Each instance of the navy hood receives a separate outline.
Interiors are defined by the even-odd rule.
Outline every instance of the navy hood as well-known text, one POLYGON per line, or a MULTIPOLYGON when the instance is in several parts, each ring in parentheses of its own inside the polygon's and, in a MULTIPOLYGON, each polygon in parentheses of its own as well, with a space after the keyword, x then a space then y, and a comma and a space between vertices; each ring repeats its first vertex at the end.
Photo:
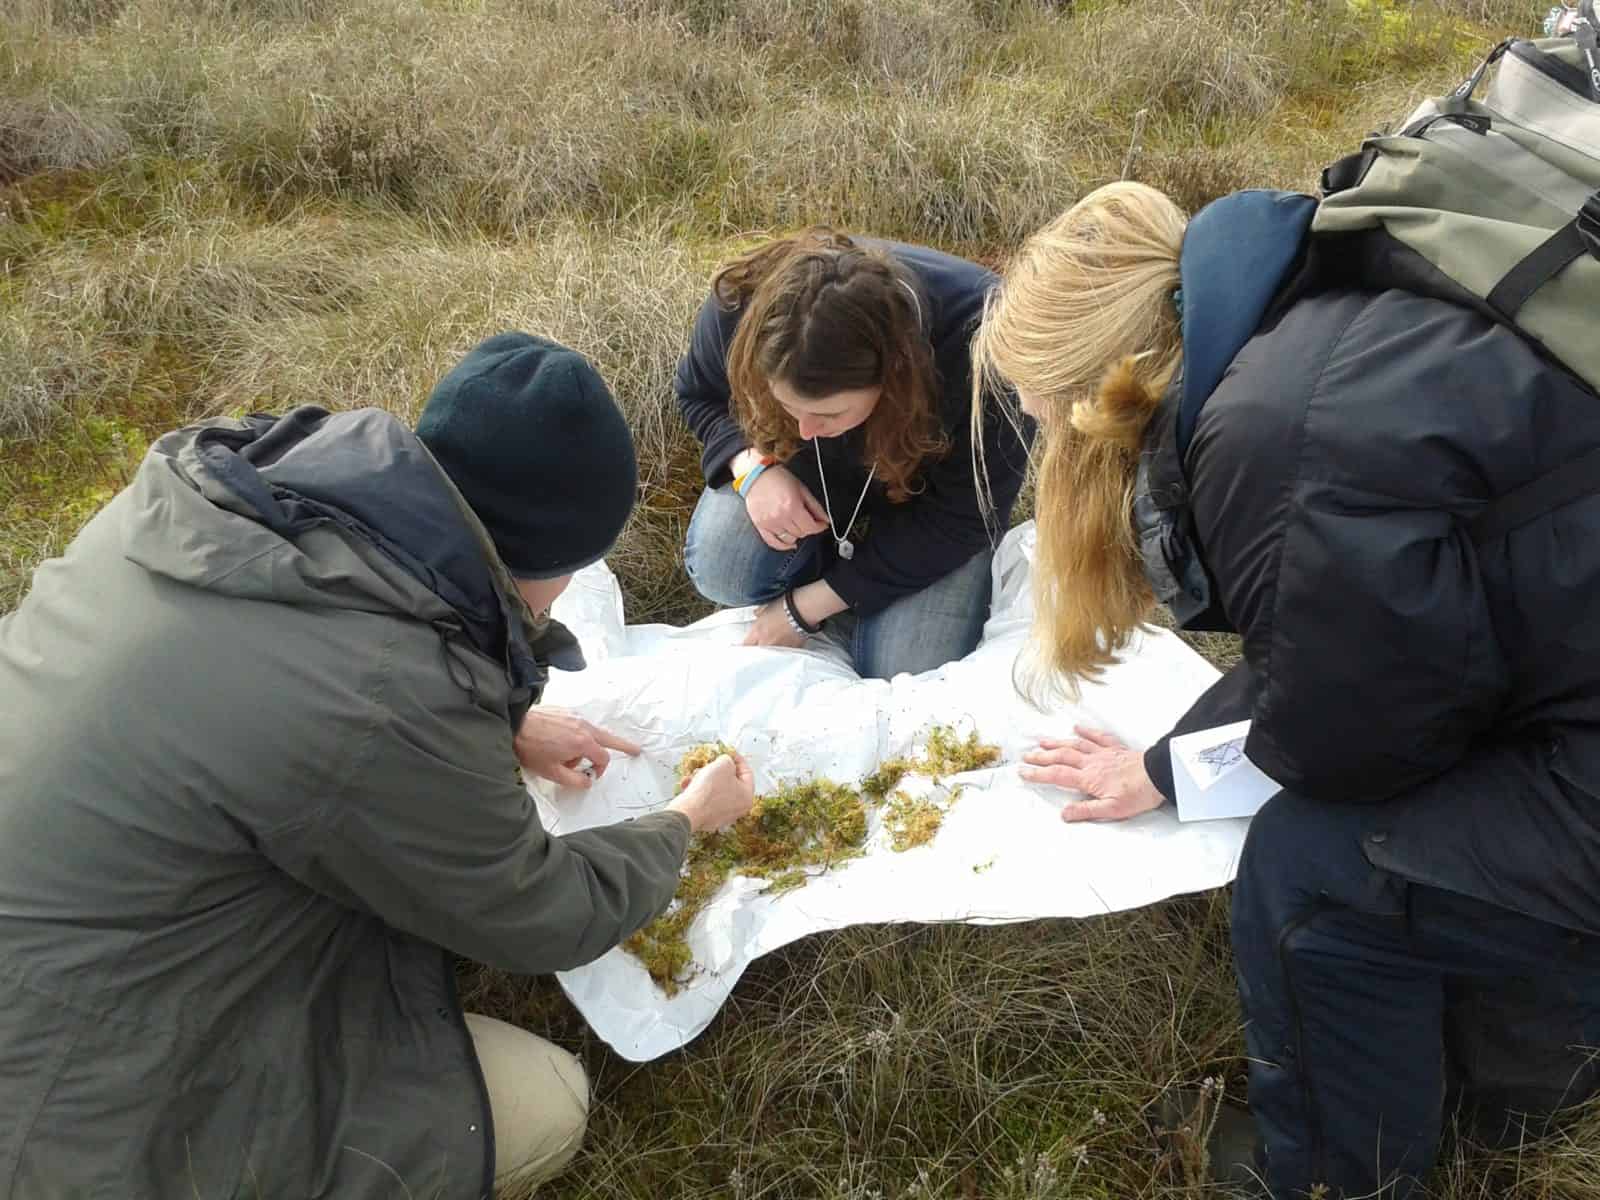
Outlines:
POLYGON ((233 426, 204 428, 194 439, 195 460, 258 523, 288 541, 317 526, 332 525, 376 548, 459 614, 465 635, 479 651, 509 666, 515 686, 537 688, 544 682, 544 663, 571 670, 584 666, 575 639, 555 622, 535 653, 523 631, 523 624, 496 583, 487 545, 475 535, 460 501, 425 448, 404 425, 377 409, 337 414, 308 405, 279 417, 255 414, 233 426))
POLYGON ((1245 191, 1224 197, 1203 209, 1187 226, 1180 254, 1182 367, 1152 421, 1138 469, 1132 513, 1146 575, 1158 600, 1168 608, 1181 629, 1230 631, 1229 622, 1214 599, 1216 592, 1193 531, 1184 461, 1202 410, 1240 350, 1254 335, 1304 260, 1308 229, 1317 204, 1310 196, 1278 191, 1245 191))
POLYGON ((1180 461, 1185 454, 1203 406, 1242 347, 1253 337, 1272 303, 1300 259, 1317 201, 1308 195, 1280 191, 1256 190, 1233 193, 1208 205, 1190 221, 1183 240, 1179 262, 1182 294, 1181 328, 1183 365, 1176 419, 1176 437, 1180 461))

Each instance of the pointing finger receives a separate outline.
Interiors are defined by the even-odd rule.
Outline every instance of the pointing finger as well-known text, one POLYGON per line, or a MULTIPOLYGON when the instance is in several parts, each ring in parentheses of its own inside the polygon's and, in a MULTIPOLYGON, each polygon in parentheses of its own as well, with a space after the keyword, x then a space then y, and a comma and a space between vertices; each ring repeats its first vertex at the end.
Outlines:
POLYGON ((609 730, 596 727, 594 733, 597 740, 602 746, 619 751, 630 756, 636 756, 642 753, 642 747, 626 738, 609 730))

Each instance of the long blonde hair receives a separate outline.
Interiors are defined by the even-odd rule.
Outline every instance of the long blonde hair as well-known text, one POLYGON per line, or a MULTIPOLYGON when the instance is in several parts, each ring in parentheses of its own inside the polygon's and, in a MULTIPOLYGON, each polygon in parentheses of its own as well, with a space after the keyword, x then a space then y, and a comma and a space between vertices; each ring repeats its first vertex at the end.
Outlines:
POLYGON ((1145 185, 1120 181, 1095 190, 1026 241, 990 297, 973 347, 975 412, 981 394, 998 395, 997 383, 1010 383, 1041 418, 1036 446, 1038 539, 1033 574, 1038 667, 1028 690, 1036 695, 1097 677, 1151 614, 1155 602, 1144 575, 1131 515, 1134 479, 1146 428, 1181 361, 1181 338, 1174 297, 1179 284, 1179 254, 1187 217, 1166 195, 1145 185))
POLYGON ((888 500, 900 504, 921 490, 920 472, 925 465, 950 451, 937 408, 937 375, 916 277, 888 253, 866 247, 823 226, 767 244, 719 268, 712 290, 725 309, 745 309, 727 352, 727 369, 736 415, 752 447, 785 462, 801 445, 796 422, 775 400, 769 386, 772 379, 786 379, 803 397, 819 398, 844 390, 882 386, 882 395, 864 424, 865 456, 887 488, 888 500))

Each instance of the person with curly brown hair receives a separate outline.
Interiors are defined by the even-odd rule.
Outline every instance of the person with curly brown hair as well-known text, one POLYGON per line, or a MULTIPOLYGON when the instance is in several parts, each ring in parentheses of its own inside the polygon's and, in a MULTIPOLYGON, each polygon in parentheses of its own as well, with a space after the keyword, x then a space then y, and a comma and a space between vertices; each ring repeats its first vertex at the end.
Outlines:
POLYGON ((1031 422, 1015 429, 997 407, 976 448, 972 439, 969 343, 995 275, 977 264, 927 248, 849 236, 818 228, 770 242, 720 268, 674 380, 682 412, 700 442, 706 487, 689 527, 684 560, 696 589, 722 605, 761 604, 747 644, 796 647, 824 629, 847 647, 858 672, 867 678, 921 672, 963 656, 976 646, 987 614, 993 541, 1004 529, 1024 475, 1031 422))

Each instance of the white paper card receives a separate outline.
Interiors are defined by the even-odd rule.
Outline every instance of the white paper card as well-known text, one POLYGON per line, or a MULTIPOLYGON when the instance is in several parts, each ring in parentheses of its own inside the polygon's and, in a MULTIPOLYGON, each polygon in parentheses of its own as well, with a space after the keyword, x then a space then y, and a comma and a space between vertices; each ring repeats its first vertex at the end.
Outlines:
POLYGON ((1281 788, 1246 757, 1244 748, 1250 725, 1249 720, 1172 737, 1169 748, 1173 768, 1178 820, 1186 822, 1252 816, 1281 788))

